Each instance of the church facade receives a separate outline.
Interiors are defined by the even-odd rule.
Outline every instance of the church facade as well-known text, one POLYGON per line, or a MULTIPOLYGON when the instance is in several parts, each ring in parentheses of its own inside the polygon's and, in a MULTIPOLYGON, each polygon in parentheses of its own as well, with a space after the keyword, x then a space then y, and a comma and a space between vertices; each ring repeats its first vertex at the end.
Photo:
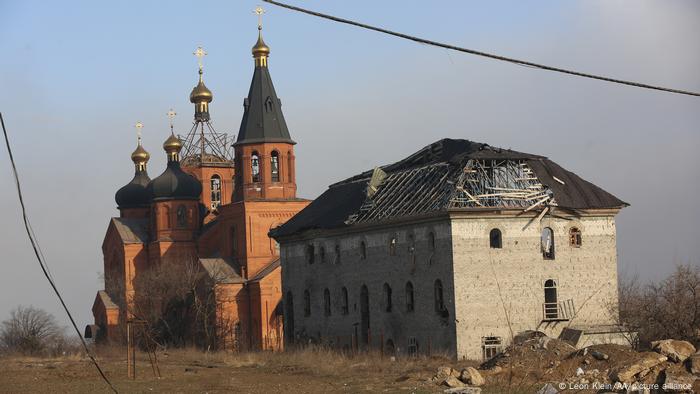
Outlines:
MULTIPOLYGON (((214 96, 204 83, 200 61, 199 82, 189 96, 196 109, 193 126, 186 137, 177 137, 173 130, 163 145, 167 162, 166 170, 153 180, 149 178, 146 167, 150 157, 140 142, 131 156, 136 168, 133 180, 117 191, 115 197, 120 215, 111 219, 103 243, 105 288, 97 293, 93 306, 94 324, 86 328, 86 336, 117 341, 124 340, 127 322, 144 323, 153 312, 165 313, 171 304, 158 304, 155 289, 159 283, 144 281, 154 272, 160 272, 161 279, 171 275, 170 282, 187 283, 182 277, 196 278, 186 302, 201 305, 197 310, 179 310, 176 319, 184 320, 184 326, 205 325, 216 336, 216 347, 231 349, 281 349, 283 333, 280 260, 278 244, 267 235, 271 229, 282 224, 307 205, 308 201, 296 197, 294 142, 291 138, 268 69, 269 47, 264 43, 260 26, 258 40, 252 50, 255 67, 239 132, 235 141, 228 141, 226 135, 216 132, 210 122, 209 106, 214 96), (201 309, 208 312, 199 320, 201 309)), ((205 53, 198 47, 199 60, 205 53)))

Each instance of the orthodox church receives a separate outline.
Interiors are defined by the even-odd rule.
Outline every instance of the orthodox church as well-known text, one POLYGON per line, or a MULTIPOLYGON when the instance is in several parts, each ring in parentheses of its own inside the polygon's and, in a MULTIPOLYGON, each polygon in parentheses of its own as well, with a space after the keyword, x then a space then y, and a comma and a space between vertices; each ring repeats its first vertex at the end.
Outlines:
POLYGON ((172 128, 162 147, 168 164, 164 172, 151 180, 146 168, 150 157, 139 139, 131 158, 135 166, 135 178, 116 192, 115 198, 120 216, 111 218, 103 243, 105 290, 98 290, 92 309, 96 324, 86 327, 86 337, 123 341, 126 323, 140 318, 133 312, 134 301, 145 289, 138 286, 138 278, 153 268, 169 264, 179 265, 192 264, 199 274, 207 278, 208 293, 213 295, 215 308, 212 319, 217 328, 217 346, 221 348, 260 349, 277 349, 282 346, 281 285, 279 245, 267 235, 270 230, 282 224, 310 203, 296 196, 294 143, 289 132, 268 69, 269 48, 262 39, 262 29, 259 24, 258 40, 253 48, 254 71, 239 132, 235 141, 216 131, 210 122, 209 106, 214 96, 204 83, 201 59, 204 53, 200 47, 195 53, 200 59, 199 80, 189 96, 195 108, 193 127, 185 137, 176 136, 172 128))

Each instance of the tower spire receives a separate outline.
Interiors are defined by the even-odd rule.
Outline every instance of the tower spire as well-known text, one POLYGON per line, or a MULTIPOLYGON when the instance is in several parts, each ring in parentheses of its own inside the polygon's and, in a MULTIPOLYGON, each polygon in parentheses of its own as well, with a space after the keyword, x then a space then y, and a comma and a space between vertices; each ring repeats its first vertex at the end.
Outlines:
POLYGON ((258 17, 258 39, 256 43, 252 48, 252 52, 256 67, 267 67, 268 59, 270 53, 270 49, 265 43, 262 37, 262 17, 265 11, 261 6, 257 6, 254 12, 258 17))

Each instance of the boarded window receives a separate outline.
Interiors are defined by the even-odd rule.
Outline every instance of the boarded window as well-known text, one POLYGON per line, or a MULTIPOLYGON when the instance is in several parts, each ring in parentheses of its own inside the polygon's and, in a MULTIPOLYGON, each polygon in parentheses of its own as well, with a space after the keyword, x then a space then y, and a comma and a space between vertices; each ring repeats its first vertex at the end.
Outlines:
POLYGON ((408 341, 407 352, 410 358, 411 357, 417 357, 418 353, 418 343, 415 337, 408 337, 408 341))

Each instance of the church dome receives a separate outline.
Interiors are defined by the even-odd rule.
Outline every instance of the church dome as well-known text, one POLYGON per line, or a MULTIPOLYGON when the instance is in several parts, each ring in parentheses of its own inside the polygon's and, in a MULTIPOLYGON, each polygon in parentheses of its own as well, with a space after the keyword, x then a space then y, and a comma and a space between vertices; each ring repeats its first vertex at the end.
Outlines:
POLYGON ((203 102, 210 103, 213 99, 213 95, 211 91, 206 87, 200 75, 199 83, 192 90, 190 96, 190 102, 195 104, 203 102))
POLYGON ((148 162, 150 158, 150 154, 143 148, 141 144, 139 144, 137 148, 134 151, 131 156, 132 161, 136 164, 140 164, 148 162))
POLYGON ((198 200, 202 191, 202 184, 194 177, 184 172, 181 168, 179 162, 175 161, 171 161, 164 172, 148 184, 148 192, 152 200, 198 200))
POLYGON ((262 37, 262 35, 260 31, 259 34, 258 39, 252 49, 252 53, 254 57, 269 56, 270 52, 270 48, 266 45, 262 37))
POLYGON ((168 155, 168 162, 167 167, 163 173, 149 183, 147 187, 151 200, 198 200, 202 190, 202 184, 193 176, 186 173, 181 169, 178 154, 182 147, 182 141, 172 133, 169 138, 164 142, 163 147, 168 155))
POLYGON ((135 208, 148 207, 150 204, 151 197, 147 187, 150 181, 150 179, 145 171, 141 171, 136 173, 132 181, 118 190, 115 195, 115 200, 119 208, 135 208))
POLYGON ((163 145, 163 149, 168 153, 179 153, 179 152, 182 148, 182 143, 180 139, 173 134, 171 134, 169 138, 165 141, 163 145))

